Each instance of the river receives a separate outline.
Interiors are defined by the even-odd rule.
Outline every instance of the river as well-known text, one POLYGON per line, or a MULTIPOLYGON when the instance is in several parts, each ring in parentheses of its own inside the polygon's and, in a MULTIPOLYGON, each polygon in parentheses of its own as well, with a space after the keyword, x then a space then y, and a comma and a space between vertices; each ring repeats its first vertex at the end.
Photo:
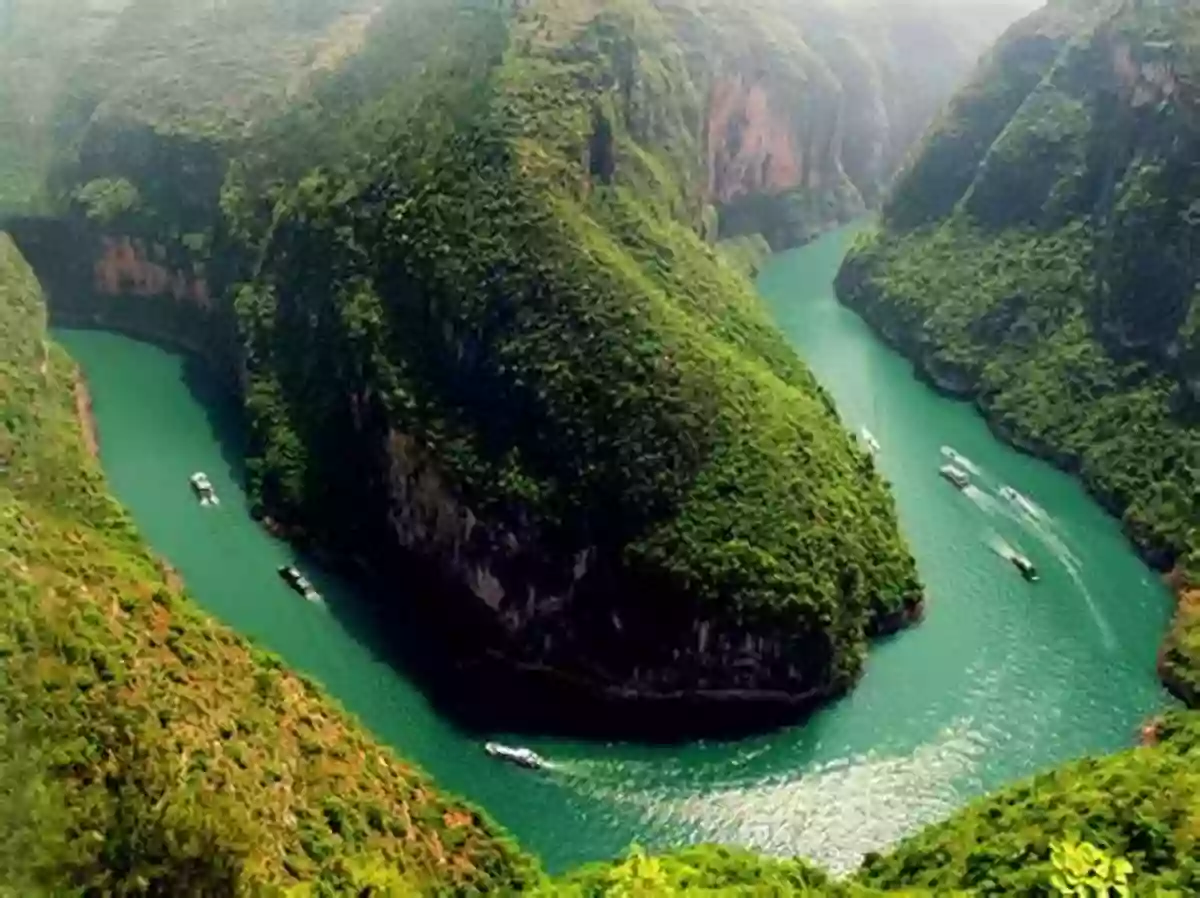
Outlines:
POLYGON ((1137 559, 1113 522, 1071 479, 996 442, 970 406, 941 398, 916 380, 907 364, 833 299, 831 283, 853 227, 771 260, 758 282, 782 329, 833 395, 850 430, 868 426, 882 445, 878 465, 894 487, 902 524, 928 590, 928 614, 922 625, 876 646, 858 689, 802 725, 747 740, 699 742, 682 748, 514 737, 553 759, 556 768, 543 776, 500 764, 482 755, 478 739, 439 715, 407 674, 394 640, 383 640, 369 604, 333 577, 314 573, 327 605, 307 604, 279 582, 274 568, 296 556, 250 520, 241 487, 238 417, 203 372, 177 355, 112 333, 60 330, 55 335, 82 365, 91 387, 105 471, 149 542, 182 572, 193 595, 209 612, 312 676, 381 739, 431 772, 441 785, 482 805, 552 869, 621 853, 632 840, 650 848, 701 840, 742 844, 773 852, 805 855, 838 870, 986 790, 1070 757, 1128 746, 1140 721, 1169 702, 1153 671, 1172 604, 1158 577, 1137 559), (961 494, 936 474, 950 445, 977 466, 979 488, 961 494), (194 470, 207 471, 223 500, 219 509, 200 509, 185 483, 194 470), (999 553, 1014 545, 1038 563, 1043 580, 1029 585, 999 553), (995 493, 1001 484, 1011 484, 1037 503, 1037 515, 1023 515, 995 493))

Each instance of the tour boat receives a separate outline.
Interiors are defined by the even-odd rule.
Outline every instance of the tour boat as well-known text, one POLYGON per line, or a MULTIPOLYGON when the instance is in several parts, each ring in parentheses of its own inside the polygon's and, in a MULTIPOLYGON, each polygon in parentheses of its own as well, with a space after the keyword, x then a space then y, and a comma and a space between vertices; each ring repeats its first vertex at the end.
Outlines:
POLYGON ((207 476, 204 472, 194 472, 189 479, 190 484, 199 499, 202 506, 215 505, 219 505, 219 500, 212 485, 207 476))
POLYGON ((938 472, 946 479, 959 489, 964 489, 971 484, 970 477, 963 469, 951 464, 943 465, 938 472))
POLYGON ((532 769, 539 769, 546 766, 546 762, 540 755, 528 748, 522 747, 513 747, 495 742, 487 742, 484 747, 486 753, 492 757, 511 762, 520 766, 532 769))
POLYGON ((278 573, 287 584, 309 601, 316 602, 320 601, 321 597, 308 579, 293 565, 278 567, 278 573))
POLYGON ((1032 562, 1025 556, 1019 554, 1015 554, 1010 557, 1010 561, 1014 564, 1026 580, 1032 582, 1036 582, 1039 578, 1036 568, 1032 562))

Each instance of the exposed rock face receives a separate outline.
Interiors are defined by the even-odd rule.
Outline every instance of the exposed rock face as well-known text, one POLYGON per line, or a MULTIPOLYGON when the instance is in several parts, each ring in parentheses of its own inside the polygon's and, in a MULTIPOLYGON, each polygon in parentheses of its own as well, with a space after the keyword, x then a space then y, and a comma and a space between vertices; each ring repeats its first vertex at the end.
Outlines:
POLYGON ((967 23, 972 12, 925 3, 883 6, 860 3, 840 6, 817 4, 790 5, 777 0, 757 0, 740 13, 720 6, 710 10, 713 76, 707 112, 708 195, 720 212, 722 237, 761 232, 775 249, 797 244, 874 206, 910 147, 968 72, 979 54, 1007 20, 991 10, 983 23, 967 23), (721 43, 721 30, 742 35, 742 39, 721 43))
MULTIPOLYGON (((793 143, 794 136, 788 109, 774 108, 769 86, 760 81, 747 83, 741 73, 715 81, 710 104, 708 126, 709 164, 709 196, 716 202, 725 204, 748 194, 761 193, 776 194, 805 184, 805 162, 793 143)), ((819 183, 806 186, 820 187, 819 183)))
POLYGON ((203 311, 212 311, 212 301, 205 278, 165 265, 166 251, 160 244, 147 247, 145 241, 127 236, 105 236, 100 237, 102 242, 99 258, 95 261, 93 285, 96 292, 105 296, 118 296, 128 294, 144 297, 169 297, 178 302, 191 304, 203 311))

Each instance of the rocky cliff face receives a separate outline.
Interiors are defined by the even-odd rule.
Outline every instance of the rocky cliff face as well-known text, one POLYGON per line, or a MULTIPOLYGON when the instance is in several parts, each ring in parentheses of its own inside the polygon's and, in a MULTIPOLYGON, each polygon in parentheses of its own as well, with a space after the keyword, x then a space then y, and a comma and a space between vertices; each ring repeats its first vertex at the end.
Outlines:
MULTIPOLYGON (((949 82, 947 25, 830 5, 797 13, 784 5, 630 0, 586 6, 315 2, 301 7, 242 0, 210 15, 189 4, 127 8, 103 53, 82 61, 58 117, 67 152, 52 179, 90 256, 71 272, 84 291, 50 290, 56 313, 182 343, 238 370, 253 438, 247 472, 261 512, 289 531, 362 556, 410 590, 457 658, 489 671, 472 685, 515 678, 588 713, 640 704, 666 726, 666 706, 689 709, 672 721, 792 713, 853 684, 871 634, 892 630, 917 616, 921 593, 882 484, 836 423, 830 402, 775 334, 746 285, 705 242, 738 222, 788 244, 870 202, 900 153, 901 120, 949 82), (754 210, 789 196, 779 228, 754 210), (176 77, 158 48, 183 47, 176 77), (888 93, 909 72, 910 96, 888 93), (696 705, 729 710, 696 718, 696 705), (237 28, 236 48, 218 39, 237 28)), ((36 265, 54 270, 53 255, 30 251, 36 265)))
MULTIPOLYGON (((1200 99, 1194 87, 1200 68, 1200 14, 1190 3, 1055 2, 1012 29, 929 134, 888 201, 881 230, 856 250, 839 275, 839 294, 906 351, 931 378, 978 400, 1002 435, 1081 474, 1156 566, 1176 571, 1174 583, 1184 592, 1200 577, 1200 417, 1196 339, 1200 183, 1193 164, 1200 147, 1200 99)), ((1171 638, 1172 681, 1200 682, 1200 640, 1183 630, 1171 638)), ((1194 630, 1195 614, 1180 612, 1186 629, 1194 630)))
POLYGON ((714 73, 707 94, 708 198, 718 207, 723 237, 762 232, 775 249, 797 244, 876 205, 908 149, 970 70, 979 54, 1016 12, 1014 3, 1005 15, 993 11, 974 22, 972 10, 929 2, 913 4, 836 3, 790 4, 775 0, 760 0, 744 6, 716 3, 701 6, 713 49, 707 60, 714 73))

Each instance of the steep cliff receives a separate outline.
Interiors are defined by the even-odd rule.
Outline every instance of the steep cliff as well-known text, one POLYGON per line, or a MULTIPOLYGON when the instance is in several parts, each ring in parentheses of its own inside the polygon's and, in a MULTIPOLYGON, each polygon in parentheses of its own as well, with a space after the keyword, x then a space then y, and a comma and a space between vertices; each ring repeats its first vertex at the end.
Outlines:
MULTIPOLYGON (((726 47, 724 73, 776 40, 768 9, 730 14, 700 2, 524 3, 241 0, 217 5, 131 2, 75 68, 54 118, 58 160, 48 186, 70 212, 64 222, 15 221, 13 229, 47 284, 58 321, 113 326, 197 349, 232 373, 243 392, 255 442, 248 469, 261 512, 287 531, 369 559, 387 576, 418 584, 431 623, 476 670, 470 688, 531 686, 542 699, 523 707, 564 710, 602 726, 758 720, 796 712, 849 687, 860 672, 868 637, 900 627, 919 614, 920 590, 883 484, 840 428, 828 400, 774 332, 746 282, 714 252, 714 198, 785 184, 793 174, 737 175, 739 152, 710 145, 716 106, 734 115, 749 95, 723 101, 712 54, 726 47), (650 713, 603 712, 642 703, 650 713), (726 713, 694 714, 697 702, 726 713)), ((810 90, 814 110, 841 102, 810 90)), ((814 172, 797 144, 796 173, 814 172)), ((743 83, 767 83, 748 68, 743 83)))
POLYGON ((0 651, 5 661, 0 686, 0 859, 4 894, 255 895, 306 884, 318 894, 356 893, 366 885, 408 887, 410 892, 492 890, 511 894, 539 878, 535 864, 509 844, 479 811, 436 792, 427 778, 373 743, 312 685, 199 614, 170 572, 154 559, 121 509, 109 497, 80 429, 77 370, 63 352, 48 341, 38 284, 8 237, 0 232, 0 651))
MULTIPOLYGON (((1185 2, 1056 2, 1012 28, 932 131, 887 203, 880 230, 857 247, 839 275, 839 295, 903 349, 941 387, 976 399, 996 429, 1010 440, 1075 472, 1124 521, 1127 531, 1154 564, 1174 571, 1173 582, 1185 597, 1200 579, 1200 302, 1197 298, 1200 183, 1194 166, 1200 146, 1200 10, 1185 2)), ((1200 639, 1189 600, 1164 653, 1164 674, 1179 693, 1194 698, 1200 679, 1200 639)))
POLYGON ((877 205, 884 190, 909 149, 987 45, 1015 15, 1016 3, 970 8, 928 0, 901 4, 862 0, 799 4, 783 0, 754 0, 748 3, 701 0, 688 4, 659 3, 675 29, 704 49, 703 67, 693 74, 707 99, 705 113, 708 199, 716 206, 721 237, 761 233, 774 249, 794 246, 877 205))

